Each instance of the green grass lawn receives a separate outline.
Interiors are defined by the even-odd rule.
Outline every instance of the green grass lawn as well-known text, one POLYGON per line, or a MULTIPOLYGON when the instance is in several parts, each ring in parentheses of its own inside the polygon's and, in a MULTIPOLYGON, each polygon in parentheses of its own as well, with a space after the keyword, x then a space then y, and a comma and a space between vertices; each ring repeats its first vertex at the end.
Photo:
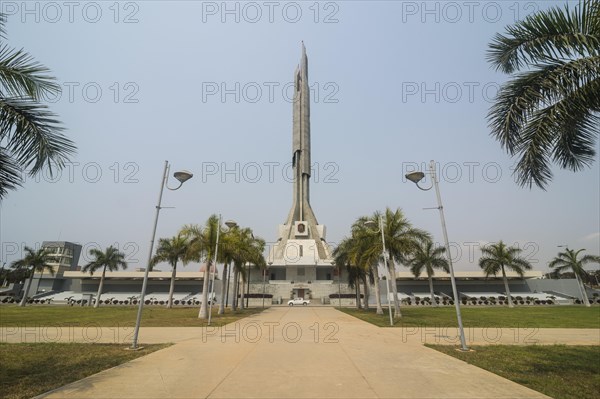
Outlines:
MULTIPOLYGON (((14 305, 2 305, 0 309, 0 327, 51 326, 87 326, 91 325, 103 327, 131 327, 135 326, 138 307, 102 307, 95 309, 91 307, 47 306, 42 305, 22 307, 14 305)), ((156 307, 146 306, 143 311, 141 327, 201 327, 207 325, 207 321, 198 319, 199 307, 165 309, 164 307, 156 307)), ((261 308, 252 308, 233 312, 227 309, 224 315, 217 315, 218 309, 214 308, 212 313, 211 320, 211 326, 221 326, 251 315, 259 313, 264 309, 261 308)))
MULTIPOLYGON (((465 327, 479 327, 530 328, 534 327, 541 328, 600 328, 600 307, 596 306, 588 308, 581 306, 556 306, 552 307, 516 307, 511 309, 507 307, 461 307, 463 323, 465 327)), ((395 327, 456 327, 457 321, 454 306, 433 308, 429 307, 401 307, 402 318, 395 322, 395 327)), ((385 306, 383 315, 377 315, 374 308, 368 311, 351 308, 343 308, 341 311, 381 327, 389 327, 389 317, 385 306)))
POLYGON ((169 346, 169 344, 149 345, 138 351, 125 351, 126 345, 105 344, 49 343, 26 343, 12 344, 0 343, 0 397, 8 399, 29 398, 78 380, 115 366, 169 346))
POLYGON ((600 346, 504 346, 500 345, 471 347, 476 352, 461 352, 452 347, 441 345, 427 345, 427 346, 476 366, 487 370, 508 379, 557 399, 595 399, 599 397, 600 389, 600 346))

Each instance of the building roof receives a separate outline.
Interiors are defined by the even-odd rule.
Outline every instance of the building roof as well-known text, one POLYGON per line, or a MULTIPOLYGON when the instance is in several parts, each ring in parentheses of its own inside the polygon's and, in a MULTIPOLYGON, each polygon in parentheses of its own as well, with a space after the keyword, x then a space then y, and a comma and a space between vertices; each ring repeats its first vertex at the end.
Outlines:
MULTIPOLYGON (((502 275, 492 276, 486 277, 483 271, 455 271, 454 274, 456 279, 465 280, 482 280, 487 279, 502 278, 502 275)), ((543 274, 541 271, 526 271, 522 277, 515 272, 511 271, 506 271, 506 275, 508 279, 537 279, 542 278, 543 274)), ((406 280, 412 280, 416 279, 412 272, 406 271, 395 272, 397 279, 406 280)), ((433 278, 437 280, 442 279, 450 279, 450 274, 442 271, 435 271, 433 278)), ((427 279, 427 275, 425 271, 420 274, 419 279, 427 279)))
MULTIPOLYGON (((143 279, 145 274, 144 271, 135 272, 135 271, 119 271, 115 272, 106 272, 105 279, 120 279, 124 280, 131 279, 129 280, 143 279)), ((93 275, 79 271, 65 271, 63 276, 66 278, 75 279, 97 279, 101 277, 101 272, 98 272, 93 275)), ((202 280, 204 277, 204 272, 194 272, 178 271, 176 275, 176 280, 202 280)), ((170 279, 172 272, 168 271, 151 271, 149 274, 149 279, 154 280, 163 280, 170 279)))

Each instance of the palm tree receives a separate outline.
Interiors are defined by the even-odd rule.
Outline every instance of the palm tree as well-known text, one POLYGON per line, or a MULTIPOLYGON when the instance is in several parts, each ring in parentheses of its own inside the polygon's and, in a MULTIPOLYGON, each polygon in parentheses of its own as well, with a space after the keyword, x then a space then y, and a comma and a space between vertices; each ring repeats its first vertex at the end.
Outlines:
MULTIPOLYGON (((28 169, 28 174, 34 176, 38 174, 46 167, 52 175, 54 167, 61 170, 70 155, 74 154, 76 146, 61 133, 63 129, 56 117, 46 106, 40 103, 45 95, 57 95, 60 91, 60 86, 56 83, 55 78, 48 75, 50 71, 22 49, 16 50, 5 44, 0 44, 0 199, 7 195, 9 190, 14 190, 22 184, 22 174, 28 169)), ((6 40, 5 24, 6 16, 0 13, 0 39, 6 40)))
MULTIPOLYGON (((389 262, 388 266, 391 279, 394 301, 395 312, 394 317, 401 318, 400 305, 396 283, 396 273, 395 262, 403 264, 406 260, 419 246, 423 242, 430 239, 430 235, 426 232, 413 226, 405 216, 400 208, 393 212, 390 208, 386 208, 384 219, 384 233, 389 262)), ((379 223, 379 212, 375 212, 371 217, 371 221, 379 223)), ((381 240, 379 240, 379 251, 381 251, 381 240)))
POLYGON ((222 239, 222 243, 223 243, 221 251, 223 252, 222 257, 223 265, 221 291, 221 300, 219 306, 218 314, 224 314, 225 310, 226 296, 230 281, 229 280, 228 270, 230 272, 231 263, 233 262, 233 258, 232 254, 235 249, 235 245, 233 243, 234 239, 233 238, 234 229, 238 229, 237 225, 231 228, 223 234, 222 239))
POLYGON ((431 240, 427 240, 415 250, 408 260, 407 264, 416 278, 419 277, 423 270, 425 270, 428 276, 431 299, 432 306, 438 306, 435 299, 433 284, 434 269, 440 269, 449 272, 449 262, 443 255, 445 252, 445 247, 440 247, 434 248, 433 242, 431 240))
POLYGON ((573 272, 578 283, 582 296, 585 305, 589 307, 590 305, 589 301, 583 281, 587 274, 583 267, 585 265, 589 263, 600 263, 600 256, 592 255, 585 255, 578 259, 579 252, 585 251, 585 249, 580 249, 576 251, 567 248, 565 252, 560 252, 549 264, 550 269, 551 267, 556 272, 562 272, 567 269, 571 269, 573 272))
MULTIPOLYGON (((242 277, 241 282, 243 288, 250 277, 250 266, 253 265, 263 271, 266 267, 266 261, 263 255, 266 243, 262 238, 254 236, 251 229, 246 228, 244 229, 237 229, 238 234, 234 241, 236 249, 233 253, 233 257, 234 270, 237 271, 237 275, 242 277)), ((245 308, 244 303, 245 295, 242 287, 241 294, 241 309, 245 308)), ((236 287, 238 281, 234 279, 236 287)))
POLYGON ((376 299, 376 314, 383 314, 381 301, 379 268, 382 252, 380 243, 381 243, 380 234, 368 228, 365 224, 369 221, 369 217, 359 217, 352 227, 353 245, 351 253, 352 257, 356 264, 360 265, 367 272, 364 275, 374 282, 374 286, 376 299))
POLYGON ((54 276, 54 271, 51 265, 48 264, 52 259, 49 252, 43 248, 35 251, 31 248, 26 246, 25 248, 26 256, 23 258, 12 263, 11 267, 18 270, 23 270, 29 268, 28 272, 30 273, 23 296, 19 306, 24 307, 26 304, 35 271, 42 272, 47 269, 54 276))
POLYGON ((518 184, 531 187, 534 183, 542 189, 553 178, 549 163, 554 162, 562 168, 577 171, 591 166, 594 160, 596 143, 600 130, 600 2, 593 0, 582 0, 572 11, 567 4, 564 9, 554 8, 536 13, 508 27, 505 35, 497 34, 489 45, 488 60, 495 68, 514 77, 502 86, 488 116, 492 134, 510 155, 519 157, 515 172, 518 184))
POLYGON ((189 240, 189 244, 188 249, 184 257, 184 262, 193 261, 206 264, 203 278, 202 301, 198 317, 204 319, 208 319, 208 308, 207 304, 209 299, 208 295, 210 275, 213 265, 215 252, 217 241, 217 232, 221 230, 220 219, 217 215, 213 214, 207 219, 205 227, 194 225, 185 225, 179 233, 189 240))
MULTIPOLYGON (((237 226, 227 231, 224 237, 222 251, 224 263, 232 265, 234 273, 233 280, 234 281, 233 294, 232 309, 236 310, 239 303, 244 309, 244 289, 241 290, 241 304, 237 298, 239 293, 238 286, 241 275, 242 279, 242 288, 249 278, 250 268, 250 264, 264 271, 266 264, 263 254, 266 243, 262 238, 254 236, 251 228, 241 228, 237 226)), ((224 301, 223 299, 219 312, 220 314, 224 313, 224 301)), ((225 283, 226 277, 226 269, 223 272, 223 280, 225 283)), ((224 289, 221 296, 224 300, 224 289)))
POLYGON ((333 255, 335 267, 340 268, 344 267, 347 271, 349 288, 355 288, 357 301, 357 307, 360 308, 360 286, 362 282, 363 287, 364 305, 365 309, 369 309, 370 284, 375 283, 376 307, 376 314, 383 314, 378 283, 379 282, 378 267, 379 254, 374 251, 371 243, 373 236, 368 234, 365 226, 360 224, 360 218, 353 226, 352 236, 349 238, 344 238, 334 250, 333 255))
POLYGON ((512 301, 505 271, 506 267, 523 277, 525 270, 530 270, 532 267, 530 263, 519 255, 522 250, 517 247, 510 247, 501 241, 482 247, 482 256, 479 260, 479 265, 483 270, 486 276, 495 275, 501 271, 508 300, 508 305, 510 308, 514 307, 512 301))
POLYGON ((169 239, 161 238, 159 241, 156 254, 152 259, 151 265, 152 267, 161 262, 168 262, 172 268, 172 272, 169 293, 167 304, 167 308, 172 308, 174 288, 175 287, 176 269, 178 261, 183 260, 188 249, 188 242, 187 238, 178 233, 178 235, 169 239))
POLYGON ((81 270, 85 273, 89 272, 92 276, 97 270, 102 269, 102 273, 96 297, 94 308, 99 308, 101 296, 102 293, 106 270, 113 271, 117 271, 119 268, 126 269, 128 264, 125 261, 125 254, 113 246, 109 246, 105 252, 95 248, 90 249, 89 253, 94 259, 83 267, 81 270))
MULTIPOLYGON (((233 240, 238 248, 233 251, 233 255, 225 250, 229 248, 227 245, 230 239, 219 231, 221 228, 218 216, 213 214, 208 219, 204 228, 194 225, 185 226, 181 231, 182 235, 189 238, 189 246, 184 259, 185 262, 194 261, 205 262, 207 271, 212 270, 213 265, 217 239, 217 230, 219 234, 225 241, 221 249, 217 253, 219 262, 234 259, 235 271, 243 270, 243 266, 248 262, 262 268, 267 266, 262 253, 264 251, 265 243, 263 239, 253 236, 251 229, 232 229, 235 231, 240 231, 240 236, 233 240)), ((198 318, 208 318, 208 309, 207 305, 208 301, 209 279, 205 271, 205 277, 203 281, 202 302, 198 318)))

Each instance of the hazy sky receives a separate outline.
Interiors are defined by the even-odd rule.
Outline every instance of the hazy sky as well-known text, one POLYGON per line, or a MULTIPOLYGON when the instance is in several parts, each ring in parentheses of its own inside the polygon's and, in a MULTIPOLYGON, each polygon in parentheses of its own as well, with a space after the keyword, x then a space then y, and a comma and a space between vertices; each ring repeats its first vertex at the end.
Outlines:
POLYGON ((443 242, 438 211, 421 209, 437 205, 434 191, 422 192, 402 177, 406 172, 425 167, 431 158, 439 162, 440 183, 456 270, 476 270, 480 244, 501 240, 521 247, 536 269, 543 270, 562 244, 600 254, 600 178, 598 156, 592 168, 576 174, 553 168, 555 176, 547 191, 519 188, 511 175, 514 162, 490 136, 485 117, 499 86, 507 77, 494 71, 486 61, 486 47, 495 33, 536 10, 565 2, 484 2, 338 1, 254 2, 148 1, 44 2, 1 1, 0 10, 8 15, 8 43, 26 50, 52 70, 64 90, 60 96, 47 101, 79 148, 76 158, 58 175, 29 178, 21 190, 10 193, 1 205, 1 263, 20 259, 24 245, 39 246, 44 239, 80 242, 85 250, 116 245, 125 252, 131 268, 145 266, 164 161, 172 162, 172 171, 186 168, 196 175, 178 191, 165 190, 162 209, 157 236, 170 237, 185 223, 202 223, 214 212, 249 227, 268 242, 276 239, 277 225, 284 222, 291 205, 292 191, 290 172, 292 123, 291 84, 304 40, 309 58, 309 77, 312 90, 311 118, 313 175, 310 200, 319 222, 327 226, 327 238, 333 245, 345 236, 356 218, 389 207, 400 207, 415 225, 431 232, 438 243, 443 242))

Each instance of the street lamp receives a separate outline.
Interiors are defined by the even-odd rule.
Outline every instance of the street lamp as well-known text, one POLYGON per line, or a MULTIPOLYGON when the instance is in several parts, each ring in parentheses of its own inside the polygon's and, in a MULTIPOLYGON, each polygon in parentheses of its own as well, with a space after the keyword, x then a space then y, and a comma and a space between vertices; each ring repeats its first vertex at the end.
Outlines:
POLYGON ((170 190, 174 191, 180 188, 185 182, 193 177, 193 174, 187 171, 179 171, 174 173, 174 177, 180 182, 179 186, 172 188, 168 187, 167 183, 170 166, 168 161, 165 161, 164 170, 159 193, 158 203, 156 207, 156 211, 149 252, 147 265, 144 276, 140 297, 135 329, 134 330, 132 345, 130 349, 135 350, 139 349, 138 346, 138 337, 145 297, 153 251, 153 247, 155 239, 159 215, 162 199, 163 190, 165 186, 170 190))
POLYGON ((461 350, 468 351, 469 349, 466 345, 465 337, 460 307, 460 303, 453 268, 447 231, 440 192, 439 189, 439 183, 437 179, 435 168, 435 162, 431 159, 429 167, 429 173, 432 179, 432 186, 428 188, 419 187, 419 182, 424 178, 425 174, 422 172, 413 172, 405 175, 406 178, 416 184, 416 185, 420 190, 427 191, 434 187, 435 188, 440 216, 447 254, 449 266, 452 289, 453 289, 454 300, 458 324, 461 344, 461 350))
MULTIPOLYGON (((388 267, 387 258, 387 253, 385 243, 384 231, 383 226, 383 220, 381 215, 379 215, 379 229, 376 233, 381 232, 382 244, 382 249, 384 261, 384 265, 386 272, 386 286, 388 306, 389 318, 390 322, 390 326, 393 326, 393 322, 391 302, 390 297, 390 286, 389 288, 390 280, 390 276, 391 274, 388 267)), ((377 224, 372 220, 365 222, 365 227, 375 227, 377 224)), ((379 284, 379 282, 376 283, 379 284)))

